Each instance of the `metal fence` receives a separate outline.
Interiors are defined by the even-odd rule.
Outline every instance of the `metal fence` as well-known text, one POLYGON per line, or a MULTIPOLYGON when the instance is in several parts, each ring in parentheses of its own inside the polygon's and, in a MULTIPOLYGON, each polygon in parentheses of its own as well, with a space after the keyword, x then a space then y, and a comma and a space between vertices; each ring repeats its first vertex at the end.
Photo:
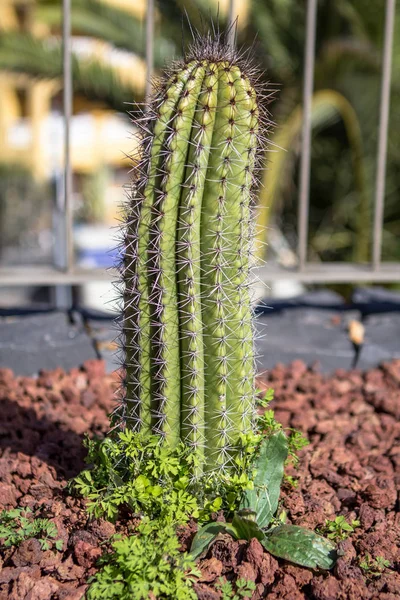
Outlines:
MULTIPOLYGON (((306 283, 385 282, 400 281, 400 263, 382 262, 381 257, 384 208, 386 163, 390 97, 392 53, 396 0, 386 0, 379 123, 377 158, 377 170, 374 205, 372 261, 366 265, 339 262, 333 263, 311 263, 307 261, 311 148, 311 112, 315 55, 315 46, 318 0, 307 0, 305 47, 304 59, 305 63, 303 89, 303 123, 301 151, 297 257, 299 262, 295 269, 268 265, 258 269, 258 277, 266 283, 282 279, 295 279, 306 283)), ((71 0, 63 0, 63 85, 64 107, 64 147, 65 151, 64 166, 64 207, 65 251, 65 268, 61 269, 55 266, 43 267, 0 267, 0 285, 77 285, 92 281, 111 280, 114 276, 112 271, 78 268, 74 262, 72 195, 72 177, 70 155, 70 130, 73 92, 71 54, 71 0)), ((154 0, 147 0, 146 36, 147 96, 150 92, 150 80, 153 70, 154 8, 154 0)), ((235 0, 230 0, 229 15, 232 23, 235 15, 235 0)))

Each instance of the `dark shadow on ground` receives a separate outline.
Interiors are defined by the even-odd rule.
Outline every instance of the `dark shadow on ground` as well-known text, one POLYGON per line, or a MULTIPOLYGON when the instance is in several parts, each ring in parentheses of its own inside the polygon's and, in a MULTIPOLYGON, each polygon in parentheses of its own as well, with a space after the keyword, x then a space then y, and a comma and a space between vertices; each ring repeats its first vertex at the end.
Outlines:
POLYGON ((79 473, 85 465, 84 461, 86 450, 83 445, 84 436, 68 429, 61 422, 53 422, 45 418, 38 418, 34 410, 20 405, 15 401, 3 398, 0 402, 1 419, 0 430, 0 454, 6 458, 12 454, 22 453, 29 456, 35 456, 49 465, 53 466, 56 470, 58 477, 69 479, 79 473))

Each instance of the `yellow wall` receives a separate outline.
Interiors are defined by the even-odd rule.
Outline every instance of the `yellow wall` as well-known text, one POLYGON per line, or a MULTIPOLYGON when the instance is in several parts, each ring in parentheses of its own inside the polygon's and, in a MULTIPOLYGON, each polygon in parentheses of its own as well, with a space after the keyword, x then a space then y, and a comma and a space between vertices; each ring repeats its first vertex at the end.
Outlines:
POLYGON ((136 15, 140 18, 144 18, 146 11, 146 0, 102 0, 111 5, 119 7, 126 11, 136 15))

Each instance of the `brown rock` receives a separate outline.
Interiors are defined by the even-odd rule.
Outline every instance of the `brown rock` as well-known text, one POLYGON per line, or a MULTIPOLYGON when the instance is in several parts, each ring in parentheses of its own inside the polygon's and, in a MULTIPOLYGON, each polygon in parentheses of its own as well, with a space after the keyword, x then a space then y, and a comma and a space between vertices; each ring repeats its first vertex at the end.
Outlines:
POLYGON ((39 540, 32 538, 23 541, 20 545, 15 551, 12 557, 12 561, 15 566, 19 567, 35 565, 39 564, 43 556, 43 552, 39 540))
POLYGON ((264 550, 261 544, 256 538, 252 538, 249 543, 245 550, 244 557, 247 562, 251 564, 251 565, 256 571, 260 571, 262 564, 264 556, 264 550))
POLYGON ((15 486, 4 483, 0 483, 0 510, 14 508, 17 506, 17 500, 21 497, 21 493, 17 490, 15 486))
POLYGON ((266 597, 265 594, 265 587, 262 583, 258 583, 255 590, 252 595, 251 600, 261 600, 266 597))
POLYGON ((39 564, 40 568, 45 572, 52 572, 55 568, 61 561, 61 554, 52 550, 42 552, 42 557, 39 564))
POLYGON ((198 583, 194 584, 194 589, 198 597, 198 600, 220 600, 220 593, 215 590, 207 585, 203 583, 198 583))
POLYGON ((296 490, 291 490, 289 494, 284 498, 284 503, 286 508, 290 513, 291 516, 300 516, 304 514, 305 510, 304 498, 300 491, 296 490))
POLYGON ((57 566, 56 571, 58 576, 61 581, 70 581, 79 580, 84 577, 85 569, 78 565, 74 564, 72 556, 68 556, 61 564, 57 566))
POLYGON ((214 542, 209 551, 209 556, 217 559, 222 562, 223 566, 223 573, 230 571, 235 569, 237 565, 237 555, 239 550, 239 546, 238 542, 234 541, 231 536, 226 535, 219 539, 214 542))
POLYGON ((28 593, 25 598, 25 600, 50 600, 53 598, 59 587, 59 583, 50 577, 45 577, 37 581, 32 589, 28 593))
POLYGON ((278 570, 278 564, 277 560, 268 553, 264 553, 263 559, 260 571, 260 578, 261 582, 266 586, 271 584, 275 581, 275 576, 278 570))
POLYGON ((334 568, 334 572, 336 576, 339 580, 345 581, 349 579, 363 579, 361 569, 353 565, 351 565, 347 559, 343 557, 339 557, 334 568))
POLYGON ((276 600, 305 600, 305 596, 298 588, 294 578, 290 575, 284 574, 274 586, 273 585, 272 594, 267 597, 276 600))
POLYGON ((394 571, 390 571, 386 570, 375 583, 376 589, 380 592, 387 592, 393 594, 395 594, 397 598, 400 598, 400 574, 394 571))
POLYGON ((90 568, 95 565, 97 559, 101 556, 102 552, 100 548, 92 545, 84 541, 80 540, 74 546, 74 555, 76 560, 79 565, 86 568, 90 568))
POLYGON ((84 362, 83 367, 84 370, 87 374, 89 379, 94 379, 104 377, 105 373, 105 360, 98 360, 92 359, 84 362))
POLYGON ((337 496, 343 506, 350 506, 354 504, 357 496, 355 491, 345 488, 339 488, 337 492, 337 496))
POLYGON ((363 495, 367 502, 374 508, 378 509, 380 508, 391 509, 395 506, 397 495, 393 480, 393 479, 381 476, 376 479, 376 483, 369 484, 364 491, 363 495))
POLYGON ((375 518, 375 512, 373 508, 369 504, 365 502, 360 507, 359 514, 359 518, 361 526, 367 531, 373 525, 375 518))
POLYGON ((40 576, 40 569, 37 565, 33 567, 27 566, 25 567, 20 567, 16 568, 10 567, 5 567, 1 570, 0 575, 0 584, 9 583, 17 579, 20 575, 24 573, 28 575, 34 579, 38 579, 40 576))
POLYGON ((363 536, 359 538, 355 544, 359 553, 364 554, 368 553, 373 557, 381 556, 387 560, 392 561, 400 560, 400 550, 393 532, 389 530, 385 530, 383 531, 372 531, 363 535, 363 536))
POLYGON ((223 566, 221 561, 213 557, 203 560, 200 564, 201 575, 198 581, 208 583, 215 581, 222 574, 223 566))
POLYGON ((81 401, 85 408, 89 408, 95 403, 96 399, 96 397, 92 390, 88 389, 82 393, 81 397, 81 401))
POLYGON ((32 578, 26 573, 21 573, 16 580, 12 584, 10 593, 9 600, 24 600, 28 594, 34 587, 39 581, 32 578))
POLYGON ((288 564, 284 565, 284 569, 285 573, 291 575, 300 589, 305 586, 309 584, 313 578, 313 572, 309 569, 303 567, 299 567, 288 563, 288 564))
POLYGON ((100 520, 93 521, 91 525, 91 531, 98 539, 102 540, 107 540, 112 537, 115 533, 115 526, 111 523, 103 519, 98 519, 100 520))
POLYGON ((66 385, 62 390, 62 394, 67 404, 79 404, 80 398, 80 392, 76 388, 71 385, 66 385))
POLYGON ((62 516, 58 516, 50 520, 56 525, 57 531, 57 538, 55 539, 61 539, 63 542, 63 549, 65 549, 66 548, 68 543, 69 537, 68 531, 64 525, 63 518, 62 516))
POLYGON ((339 542, 337 546, 338 556, 342 556, 344 558, 349 562, 356 558, 357 554, 352 542, 350 539, 346 539, 340 542, 339 542))
POLYGON ((177 534, 179 541, 181 545, 181 551, 189 551, 194 537, 198 529, 198 525, 192 518, 189 522, 184 525, 180 526, 177 530, 177 534))
POLYGON ((77 588, 72 587, 68 586, 69 587, 64 587, 58 591, 58 600, 81 600, 84 596, 85 593, 88 586, 84 585, 77 588))
POLYGON ((244 561, 238 565, 236 571, 238 578, 241 578, 246 580, 255 582, 257 578, 257 572, 252 565, 248 562, 244 561))
POLYGON ((313 578, 315 579, 311 582, 312 591, 312 595, 313 599, 318 600, 338 600, 340 591, 340 583, 336 578, 330 575, 326 578, 322 577, 313 578))
MULTIPOLYGON (((44 484, 39 482, 33 483, 30 487, 30 494, 38 501, 42 504, 50 504, 52 495, 51 488, 44 484)), ((37 480, 32 480, 35 481, 37 480)))
POLYGON ((4 367, 0 368, 0 384, 10 384, 14 378, 14 374, 12 370, 8 368, 2 368, 4 367))
POLYGON ((29 477, 32 473, 31 464, 29 460, 26 456, 21 453, 18 453, 18 461, 16 465, 16 473, 22 477, 24 478, 29 477))
POLYGON ((25 494, 29 491, 31 483, 30 480, 23 479, 17 475, 14 475, 13 480, 14 485, 15 485, 20 492, 24 495, 25 494))

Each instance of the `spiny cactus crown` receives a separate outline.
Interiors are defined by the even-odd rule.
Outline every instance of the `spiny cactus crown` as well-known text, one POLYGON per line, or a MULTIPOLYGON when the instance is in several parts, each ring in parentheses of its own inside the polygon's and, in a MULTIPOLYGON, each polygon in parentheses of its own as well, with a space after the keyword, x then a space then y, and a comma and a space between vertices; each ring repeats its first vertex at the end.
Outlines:
POLYGON ((270 92, 258 85, 255 71, 246 57, 241 56, 216 37, 197 38, 184 61, 174 64, 158 84, 151 102, 142 117, 134 121, 141 132, 140 158, 134 162, 135 178, 127 216, 123 267, 124 293, 125 395, 119 414, 125 427, 161 435, 173 446, 181 440, 192 446, 206 470, 222 469, 231 464, 242 435, 252 431, 255 403, 255 365, 249 279, 253 242, 251 206, 252 191, 269 121, 264 107, 270 92))

